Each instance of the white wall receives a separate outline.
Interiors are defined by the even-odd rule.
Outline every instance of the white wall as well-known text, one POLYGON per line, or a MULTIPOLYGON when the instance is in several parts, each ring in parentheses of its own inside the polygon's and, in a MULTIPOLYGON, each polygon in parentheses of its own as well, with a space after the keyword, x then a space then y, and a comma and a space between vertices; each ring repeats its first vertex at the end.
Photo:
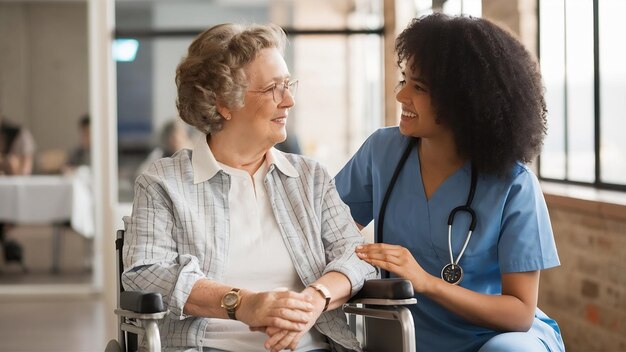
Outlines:
POLYGON ((68 149, 78 143, 77 122, 80 116, 88 111, 88 70, 86 4, 77 2, 67 3, 40 3, 30 2, 0 3, 0 110, 8 119, 21 123, 30 128, 40 150, 55 148, 68 149))
POLYGON ((26 100, 28 73, 27 66, 25 63, 28 56, 26 22, 27 10, 25 6, 18 4, 0 4, 0 113, 8 117, 15 122, 25 123, 29 122, 27 118, 30 114, 26 100))

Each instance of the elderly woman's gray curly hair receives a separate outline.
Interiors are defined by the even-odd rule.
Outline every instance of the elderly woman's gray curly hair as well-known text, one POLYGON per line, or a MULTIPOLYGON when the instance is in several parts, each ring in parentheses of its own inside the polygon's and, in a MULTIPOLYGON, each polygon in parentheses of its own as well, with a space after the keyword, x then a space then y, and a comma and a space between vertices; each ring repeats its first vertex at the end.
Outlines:
POLYGON ((253 61, 261 50, 267 48, 277 48, 283 54, 286 43, 286 36, 283 30, 278 26, 273 24, 263 25, 254 25, 222 24, 210 28, 198 36, 189 47, 187 56, 181 60, 176 71, 176 81, 178 96, 176 103, 180 117, 186 122, 206 134, 217 132, 222 128, 224 119, 217 110, 217 101, 223 106, 232 109, 242 108, 247 87, 247 80, 243 69, 245 65, 253 61))

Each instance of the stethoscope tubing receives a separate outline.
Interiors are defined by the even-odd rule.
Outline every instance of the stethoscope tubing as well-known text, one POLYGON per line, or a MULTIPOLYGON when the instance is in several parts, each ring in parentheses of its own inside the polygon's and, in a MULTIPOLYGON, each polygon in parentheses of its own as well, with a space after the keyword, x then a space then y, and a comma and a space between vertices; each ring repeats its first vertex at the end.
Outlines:
MULTIPOLYGON (((475 193, 477 182, 477 171, 472 163, 471 172, 471 183, 466 204, 454 208, 450 213, 448 219, 448 243, 450 259, 451 264, 459 265, 458 264, 465 251, 477 224, 477 217, 475 212, 471 206, 475 193), (470 215, 471 221, 466 239, 460 253, 456 260, 454 260, 451 241, 452 226, 454 221, 455 215, 459 212, 465 212, 470 215)), ((398 177, 406 162, 413 148, 418 142, 419 138, 411 138, 408 143, 395 169, 384 196, 381 205, 378 218, 376 242, 380 243, 384 243, 383 228, 387 205, 396 183, 398 177)), ((385 273, 384 277, 388 277, 388 273, 385 273)))
POLYGON ((387 188, 380 208, 377 226, 377 243, 384 243, 383 236, 383 227, 387 204, 394 188, 398 177, 411 152, 412 148, 417 144, 418 140, 417 138, 411 138, 407 146, 404 151, 402 156, 395 168, 394 173, 387 188))

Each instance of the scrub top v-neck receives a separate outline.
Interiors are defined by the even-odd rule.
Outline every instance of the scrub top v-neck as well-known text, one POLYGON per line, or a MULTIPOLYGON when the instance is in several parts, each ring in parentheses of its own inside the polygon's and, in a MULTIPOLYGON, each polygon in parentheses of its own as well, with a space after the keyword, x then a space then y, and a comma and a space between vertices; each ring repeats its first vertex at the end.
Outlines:
MULTIPOLYGON (((464 276, 460 286, 485 294, 501 294, 501 274, 545 269, 560 265, 556 249, 546 206, 536 178, 524 165, 516 164, 509 177, 505 178, 479 174, 475 195, 472 205, 477 217, 477 225, 459 265, 463 268, 464 276)), ((466 202, 471 182, 471 162, 465 164, 442 183, 429 200, 426 196, 420 171, 420 162, 416 147, 411 152, 397 180, 392 194, 388 202, 383 226, 385 243, 400 245, 409 249, 420 265, 433 276, 440 277, 441 269, 450 262, 447 220, 452 209, 466 202)), ((335 178, 337 188, 342 199, 350 208, 356 222, 364 226, 377 219, 382 201, 396 166, 410 138, 401 135, 397 127, 381 129, 372 135, 335 178)), ((474 351, 499 332, 471 324, 423 295, 415 295, 419 303, 410 307, 414 319, 418 346, 425 351, 474 351)), ((542 340, 547 346, 554 345, 557 352, 560 333, 555 322, 537 308, 536 318, 530 332, 542 340)), ((466 238, 471 216, 460 212, 455 218, 451 238, 453 255, 458 255, 466 238)))

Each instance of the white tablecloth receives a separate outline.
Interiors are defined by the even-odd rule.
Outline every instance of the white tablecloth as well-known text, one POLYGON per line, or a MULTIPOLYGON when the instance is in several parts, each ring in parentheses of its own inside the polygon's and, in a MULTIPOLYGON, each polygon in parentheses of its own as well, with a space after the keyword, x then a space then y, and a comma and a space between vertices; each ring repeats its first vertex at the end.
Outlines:
POLYGON ((88 183, 78 174, 71 176, 0 176, 0 221, 18 224, 52 224, 69 221, 73 230, 82 235, 89 238, 93 237, 94 231, 93 197, 88 183))

